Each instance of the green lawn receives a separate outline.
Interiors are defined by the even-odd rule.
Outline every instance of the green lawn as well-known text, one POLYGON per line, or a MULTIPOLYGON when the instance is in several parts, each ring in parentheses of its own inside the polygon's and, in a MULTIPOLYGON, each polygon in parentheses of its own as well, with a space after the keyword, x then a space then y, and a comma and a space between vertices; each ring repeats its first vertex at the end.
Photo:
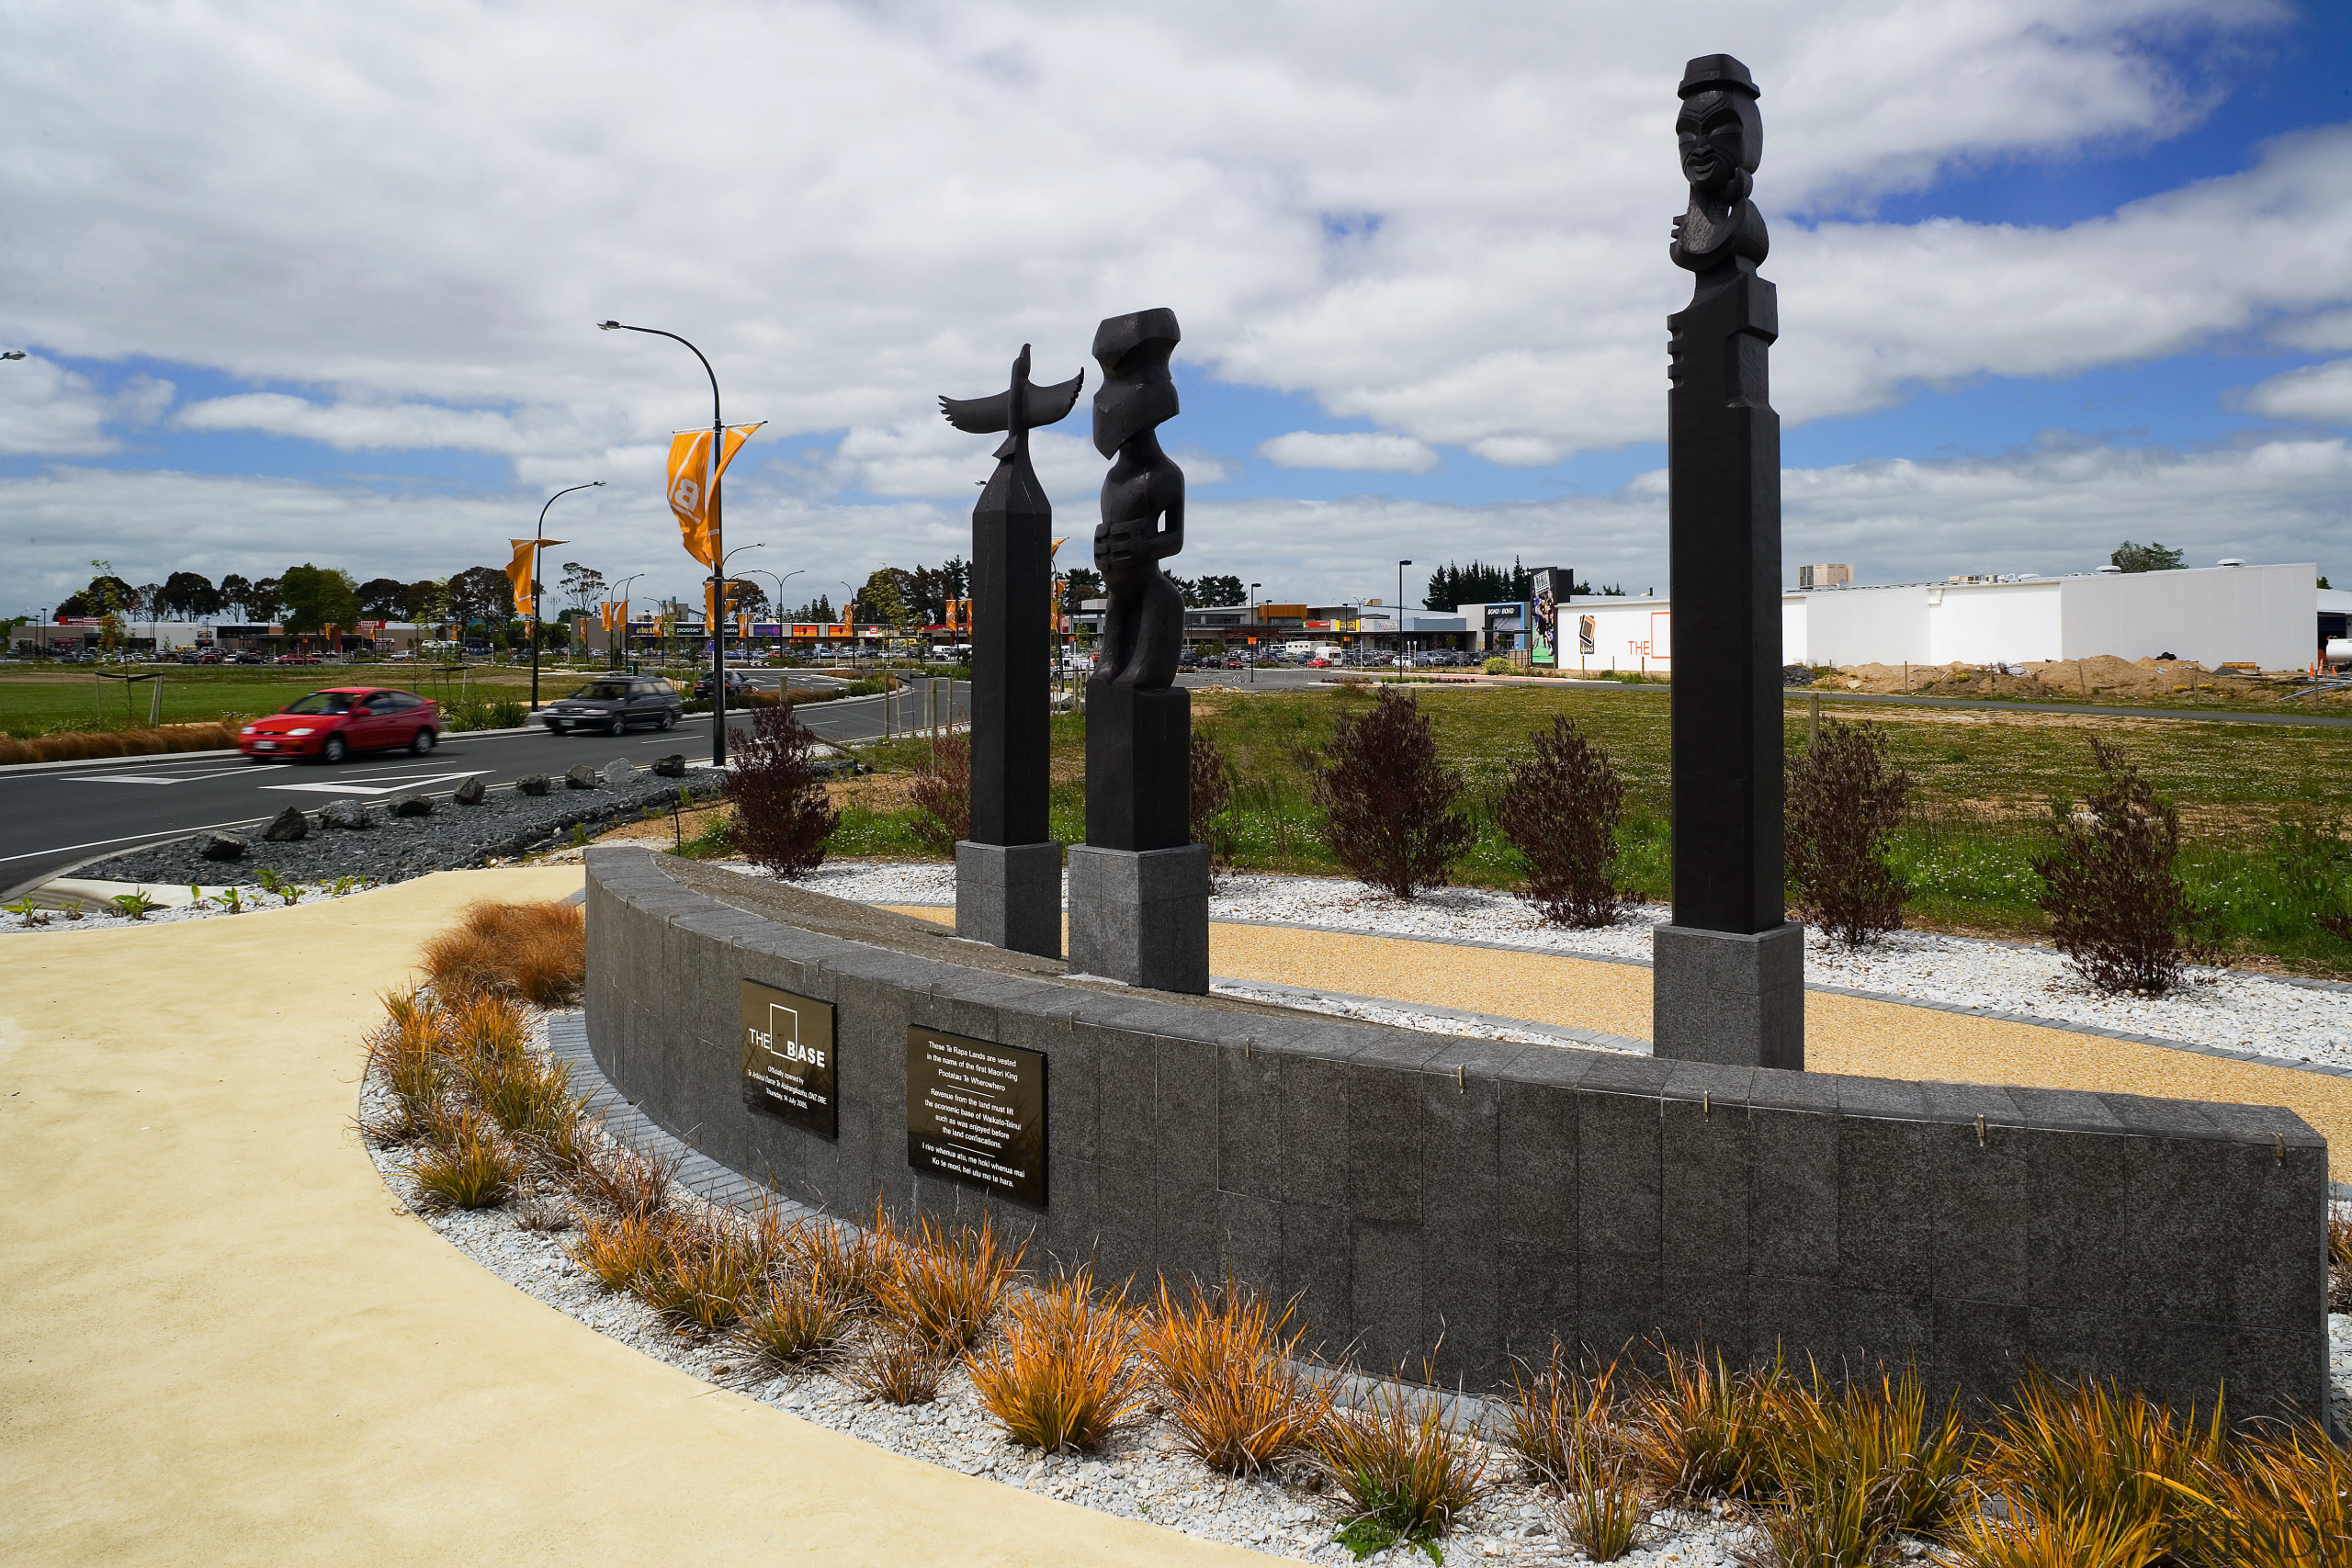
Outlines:
MULTIPOLYGON (((218 722, 274 712, 306 693, 325 686, 364 684, 409 689, 447 704, 459 700, 466 692, 465 676, 436 680, 433 666, 402 662, 315 666, 128 666, 133 673, 161 672, 164 723, 218 722)), ((0 733, 25 739, 64 731, 145 728, 151 712, 151 682, 129 682, 97 679, 86 665, 0 671, 0 733)), ((529 669, 504 666, 472 670, 472 694, 478 698, 527 698, 529 669)), ((542 701, 568 695, 588 678, 585 672, 542 671, 542 701)))
MULTIPOLYGON (((2220 908, 2241 959, 2267 959, 2305 974, 2352 975, 2352 950, 2312 921, 2315 908, 2352 908, 2352 846, 2336 826, 2352 816, 2352 730, 1841 704, 1825 698, 1825 717, 1880 725, 1915 784, 1916 811, 1898 837, 1894 858, 1913 889, 1912 924, 1995 934, 2034 935, 2047 929, 2030 862, 2043 847, 2053 807, 2070 807, 2091 784, 2090 737, 2115 742, 2182 811, 2187 839, 2182 874, 2201 897, 2220 908)), ((1565 713, 1611 752, 1630 787, 1619 835, 1621 880, 1647 897, 1663 898, 1670 888, 1668 698, 1528 686, 1415 688, 1445 757, 1465 773, 1464 805, 1480 826, 1478 840, 1453 874, 1463 884, 1516 886, 1524 868, 1494 823, 1494 806, 1510 761, 1526 751, 1528 736, 1565 713)), ((1320 750, 1340 715, 1370 705, 1370 690, 1194 694, 1194 728, 1220 746, 1236 779, 1236 802, 1228 817, 1238 863, 1252 869, 1329 874, 1340 870, 1319 840, 1302 750, 1320 750)), ((1055 720, 1053 833, 1068 843, 1083 840, 1083 718, 1063 715, 1055 720)), ((839 853, 921 854, 901 813, 858 812, 845 818, 833 846, 839 853)), ((883 772, 911 771, 929 751, 921 739, 873 749, 868 757, 883 772)), ((1784 739, 1792 752, 1806 743, 1806 705, 1790 701, 1784 739)))

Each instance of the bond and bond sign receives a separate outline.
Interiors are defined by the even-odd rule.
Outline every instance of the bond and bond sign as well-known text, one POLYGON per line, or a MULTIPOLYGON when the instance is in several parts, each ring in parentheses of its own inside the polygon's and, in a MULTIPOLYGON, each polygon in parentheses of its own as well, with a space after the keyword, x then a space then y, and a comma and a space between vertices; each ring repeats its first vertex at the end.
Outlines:
POLYGON ((1011 1199, 1043 1207, 1046 1201, 1046 1058, 1042 1054, 919 1028, 910 1028, 907 1039, 907 1138, 909 1164, 915 1169, 985 1187, 1011 1199))
POLYGON ((746 1105, 830 1138, 839 1136, 832 1005, 747 980, 741 984, 742 1091, 746 1105))

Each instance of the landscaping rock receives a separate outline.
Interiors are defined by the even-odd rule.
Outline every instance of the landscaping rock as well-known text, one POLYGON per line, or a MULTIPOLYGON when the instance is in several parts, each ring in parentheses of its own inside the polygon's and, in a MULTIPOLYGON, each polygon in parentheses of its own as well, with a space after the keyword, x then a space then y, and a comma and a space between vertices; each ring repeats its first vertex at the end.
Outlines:
POLYGON ((687 771, 686 758, 682 754, 672 754, 655 760, 650 770, 655 775, 667 778, 684 777, 687 771))
POLYGON ((602 781, 605 787, 617 789, 628 785, 639 776, 639 771, 626 759, 616 759, 602 771, 602 781))
POLYGON ((573 766, 565 775, 565 783, 569 788, 578 790, 594 789, 599 786, 600 781, 597 770, 592 765, 583 762, 573 766))
POLYGON ((319 824, 322 829, 363 829, 370 825, 365 805, 357 800, 345 798, 331 802, 319 812, 319 824))
POLYGON ((470 807, 481 804, 488 792, 479 777, 469 777, 460 783, 454 792, 453 797, 458 804, 470 807))
POLYGON ((243 858, 248 848, 247 840, 241 835, 231 832, 216 832, 209 835, 199 852, 207 861, 231 861, 243 858))
POLYGON ((310 820, 299 807, 288 807, 269 823, 262 835, 266 842, 278 843, 299 840, 307 837, 310 829, 310 820))
POLYGON ((548 775, 537 773, 522 775, 516 782, 516 790, 523 795, 533 796, 544 795, 548 793, 551 782, 548 775))
POLYGON ((419 791, 410 791, 393 796, 389 804, 391 815, 397 818, 417 818, 431 815, 433 804, 429 796, 419 791))

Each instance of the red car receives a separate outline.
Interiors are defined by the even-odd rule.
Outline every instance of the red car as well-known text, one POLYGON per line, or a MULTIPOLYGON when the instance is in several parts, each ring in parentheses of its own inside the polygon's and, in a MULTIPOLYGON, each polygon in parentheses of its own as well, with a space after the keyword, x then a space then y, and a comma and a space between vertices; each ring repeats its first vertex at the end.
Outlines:
POLYGON ((429 752, 437 741, 438 714, 435 702, 403 691, 364 687, 325 688, 298 699, 278 713, 242 727, 238 750, 257 761, 309 757, 330 763, 340 762, 353 751, 402 746, 419 756, 429 752))

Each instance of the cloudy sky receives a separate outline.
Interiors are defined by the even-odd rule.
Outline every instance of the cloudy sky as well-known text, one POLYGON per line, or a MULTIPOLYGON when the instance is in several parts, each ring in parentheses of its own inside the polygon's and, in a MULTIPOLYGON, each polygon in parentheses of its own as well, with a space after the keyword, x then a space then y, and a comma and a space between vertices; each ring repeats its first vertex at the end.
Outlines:
MULTIPOLYGON (((1593 581, 1665 591, 1665 318, 1689 293, 1664 244, 1685 196, 1673 154, 1674 85, 1689 55, 1736 52, 1762 85, 1767 150, 1757 185, 1782 308, 1772 397, 1784 420, 1787 562, 1849 560, 1864 581, 2094 568, 2125 537, 2352 575, 2352 7, 2272 0, 1768 0, 1671 5, 1275 0, 613 4, 391 0, 353 5, 0 0, 0 344, 28 355, 0 366, 0 613, 38 611, 87 579, 96 556, 135 582, 179 570, 260 576, 302 560, 410 580, 497 562, 555 489, 605 479, 554 512, 560 551, 651 593, 686 592, 694 572, 660 496, 667 433, 707 418, 707 384, 684 347, 592 327, 607 316, 684 333, 712 357, 731 420, 768 421, 729 475, 727 538, 801 593, 969 551, 968 509, 993 443, 944 426, 933 398, 989 393, 1027 341, 1041 381, 1076 373, 1102 316, 1164 304, 1179 313, 1183 414, 1161 434, 1191 475, 1191 540, 1176 570, 1237 573, 1280 597, 1393 596, 1398 558, 1567 564, 1593 581)), ((1081 560, 1102 475, 1081 412, 1037 440, 1038 463, 1081 560)))

